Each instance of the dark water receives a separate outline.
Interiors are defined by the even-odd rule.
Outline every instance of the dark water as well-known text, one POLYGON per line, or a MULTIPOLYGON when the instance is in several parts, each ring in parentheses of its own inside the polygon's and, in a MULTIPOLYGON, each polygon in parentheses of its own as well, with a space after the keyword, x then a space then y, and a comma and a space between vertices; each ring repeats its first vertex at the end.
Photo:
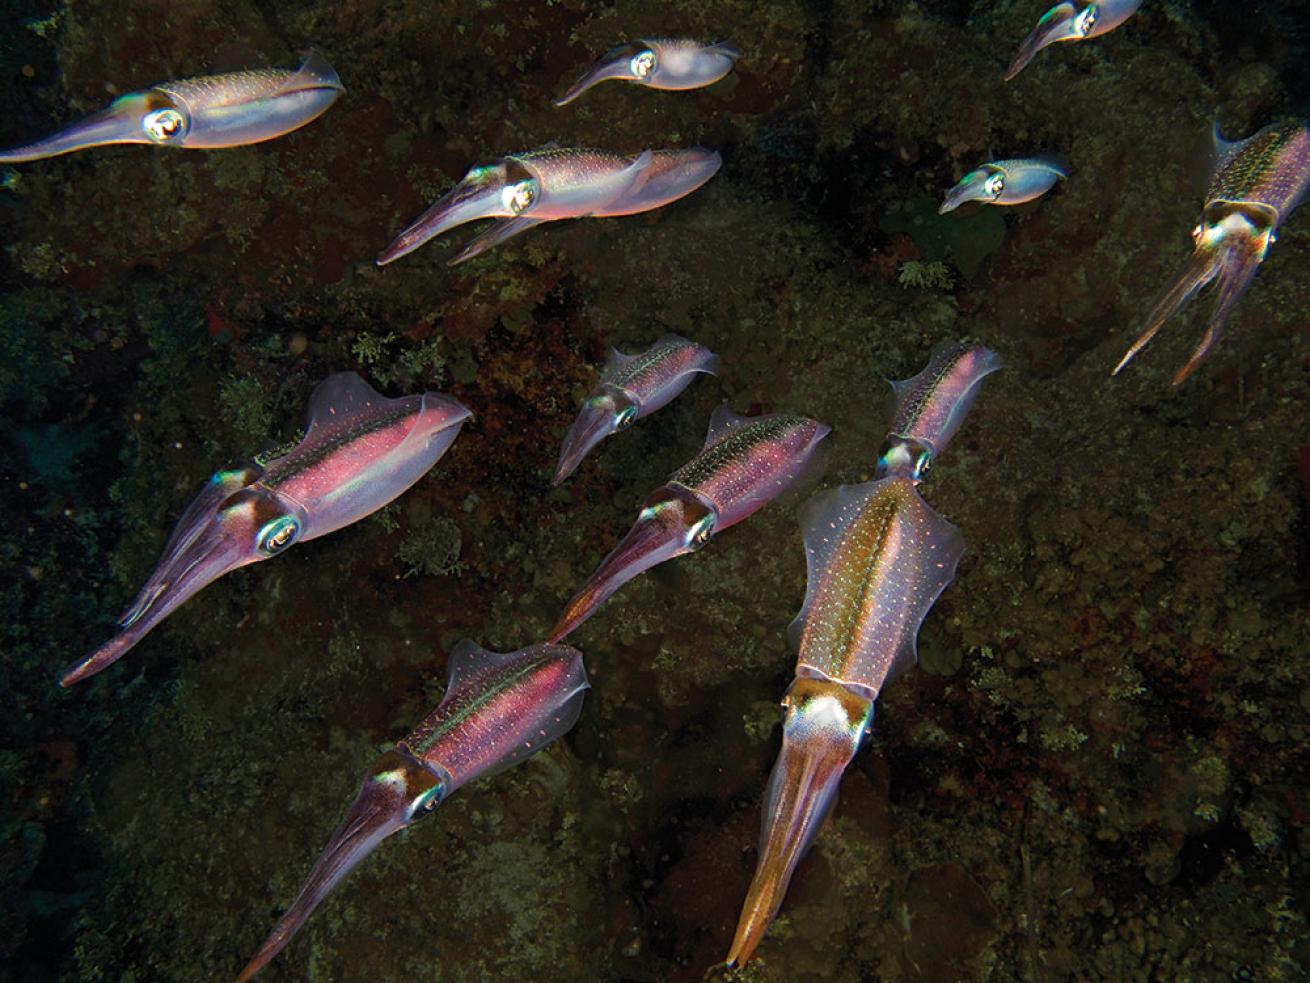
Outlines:
MULTIPOLYGON (((275 143, 208 154, 114 147, 3 170, 0 329, 3 663, 0 685, 0 972, 12 980, 210 980, 234 976, 290 900, 378 750, 416 724, 440 696, 446 652, 464 635, 503 651, 536 641, 655 486, 699 448, 711 408, 804 412, 833 426, 827 484, 866 480, 888 419, 883 379, 916 373, 937 341, 971 337, 1005 356, 924 495, 965 534, 966 558, 920 635, 921 663, 880 698, 876 725, 747 980, 1279 980, 1306 976, 1309 736, 1310 219, 1293 216, 1212 358, 1180 389, 1168 383, 1202 332, 1201 312, 1174 320, 1121 377, 1108 374, 1184 261, 1201 201, 1211 120, 1235 137, 1310 106, 1310 16, 1303 3, 1155 2, 1104 39, 1047 50, 1012 84, 999 77, 1041 2, 714 3, 13 2, 0 20, 0 144, 23 142, 156 80, 293 61, 311 41, 337 66, 349 93, 317 123, 275 143), (431 388, 454 393, 478 414, 437 469, 381 516, 219 581, 98 678, 61 692, 57 670, 105 639, 195 488, 213 471, 296 434, 309 391, 328 372, 353 368, 391 395, 431 388), (476 159, 551 142, 627 151, 698 144, 722 151, 724 170, 696 195, 653 215, 548 226, 452 271, 444 241, 379 271, 372 257, 476 159), (671 330, 718 351, 724 370, 594 453, 560 491, 549 488, 557 447, 609 344, 635 351, 671 330), (668 34, 735 40, 745 56, 724 83, 683 95, 606 84, 563 111, 548 102, 596 54, 623 38, 668 34), (981 159, 1057 149, 1073 160, 1072 178, 1036 205, 936 218, 941 193, 981 159)), ((574 636, 595 683, 575 732, 518 768, 462 790, 425 822, 387 843, 330 899, 266 974, 270 980, 694 980, 725 951, 755 860, 760 795, 778 743, 776 704, 794 669, 784 635, 806 585, 793 497, 628 586, 574 636)))

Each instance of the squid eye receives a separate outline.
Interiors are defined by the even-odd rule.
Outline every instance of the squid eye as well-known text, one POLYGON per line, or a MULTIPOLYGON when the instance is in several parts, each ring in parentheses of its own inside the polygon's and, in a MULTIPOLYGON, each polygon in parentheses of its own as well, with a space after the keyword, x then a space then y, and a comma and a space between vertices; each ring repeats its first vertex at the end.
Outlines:
POLYGON ((696 522, 689 531, 687 545, 690 550, 695 551, 701 548, 709 541, 713 534, 715 524, 713 515, 709 514, 696 522))
POLYGON ((647 48, 634 56, 630 62, 630 70, 633 76, 638 79, 645 79, 655 70, 657 61, 655 53, 647 48))
POLYGON ((521 214, 535 202, 538 196, 536 182, 532 179, 526 179, 503 189, 501 193, 504 206, 516 216, 521 214))
POLYGON ((286 515, 273 520, 266 524, 260 531, 258 538, 258 548, 267 556, 276 555, 296 541, 300 531, 300 523, 294 516, 286 515))
POLYGON ((1075 19, 1074 26, 1075 32, 1081 37, 1086 37, 1096 24, 1099 12, 1099 4, 1092 3, 1075 19))
POLYGON ((993 199, 999 197, 1004 190, 1005 186, 1005 177, 1004 173, 998 172, 989 177, 984 184, 984 191, 993 199))
POLYGON ((928 472, 932 466, 932 453, 926 450, 921 452, 915 463, 914 473, 916 480, 921 480, 928 472))
POLYGON ((635 421, 637 414, 637 407, 634 405, 630 405, 621 410, 618 414, 615 421, 616 428, 622 430, 630 426, 635 421))
POLYGON ((176 109, 167 108, 154 111, 146 115, 142 121, 143 129, 150 138, 159 143, 167 143, 175 141, 184 135, 187 127, 186 118, 176 109))
POLYGON ((443 799, 445 789, 443 784, 439 783, 424 791, 415 802, 411 811, 411 816, 416 818, 433 812, 443 799))

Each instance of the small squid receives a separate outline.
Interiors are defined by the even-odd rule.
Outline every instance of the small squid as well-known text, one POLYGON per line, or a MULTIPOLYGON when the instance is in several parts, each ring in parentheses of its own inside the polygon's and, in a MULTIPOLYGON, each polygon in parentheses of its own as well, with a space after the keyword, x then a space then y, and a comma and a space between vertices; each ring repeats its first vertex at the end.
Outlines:
POLYGON ((1061 2, 1047 11, 1021 45, 1018 53, 1005 75, 1005 80, 1009 81, 1018 75, 1040 50, 1057 42, 1088 40, 1109 33, 1127 20, 1140 7, 1142 0, 1100 0, 1096 2, 1077 0, 1077 2, 1061 2))
POLYGON ((884 457, 878 480, 857 486, 842 486, 815 497, 801 513, 807 564, 807 594, 789 633, 799 650, 794 680, 783 698, 783 743, 766 788, 758 861, 725 965, 735 969, 748 963, 782 903, 793 874, 836 799, 842 774, 871 730, 876 699, 888 681, 917 661, 917 632, 931 608, 953 578, 964 544, 958 529, 934 511, 916 489, 925 469, 914 466, 916 448, 930 455, 941 451, 959 426, 983 377, 1000 366, 996 355, 983 347, 939 349, 923 373, 894 386, 899 404, 886 447, 904 443, 906 452, 884 457))
POLYGON ((562 639, 590 617, 610 595, 641 573, 667 560, 701 549, 717 533, 740 522, 790 488, 809 470, 819 444, 831 429, 809 418, 779 414, 755 418, 739 417, 721 405, 712 416, 704 449, 647 498, 637 520, 620 543, 608 554, 563 611, 549 637, 553 643, 562 639))
POLYGON ((310 872, 299 895, 238 978, 238 983, 248 981, 281 951, 330 891, 387 837, 430 814, 462 784, 512 767, 569 731, 577 721, 588 684, 580 652, 567 646, 536 645, 505 655, 488 652, 465 640, 450 653, 447 690, 439 706, 412 732, 379 757, 364 778, 354 802, 310 872))
POLYGON ((507 156, 473 169, 452 189, 399 234, 377 258, 377 266, 386 265, 407 254, 441 233, 466 223, 489 218, 498 219, 491 228, 472 239, 447 265, 455 266, 543 222, 582 217, 619 217, 660 208, 697 190, 717 172, 722 162, 719 153, 703 149, 646 151, 632 158, 599 150, 549 148, 507 156))
POLYGON ((63 687, 95 675, 121 658, 170 613, 215 580, 232 570, 279 555, 295 543, 317 538, 354 523, 386 505, 418 481, 444 454, 472 413, 453 398, 432 392, 394 399, 384 398, 354 373, 338 373, 321 382, 310 399, 306 437, 287 452, 262 464, 216 473, 186 509, 165 545, 162 557, 132 605, 120 618, 118 635, 64 672, 63 687))
POLYGON ((311 51, 297 70, 266 69, 167 82, 119 97, 106 109, 45 140, 0 152, 0 163, 15 163, 48 158, 87 148, 115 144, 148 144, 195 149, 227 148, 272 140, 304 126, 322 115, 345 90, 333 68, 317 53, 311 51))
POLYGON ((1059 181, 1068 177, 1068 164, 1061 156, 1051 154, 1022 159, 1012 159, 985 163, 967 174, 948 192, 938 214, 951 212, 967 202, 978 202, 983 204, 1014 205, 1030 202, 1042 196, 1059 181))
POLYGON ((1283 221, 1310 193, 1310 129, 1301 121, 1271 125, 1240 142, 1226 142, 1215 131, 1216 167, 1198 225, 1192 231, 1194 248, 1190 264, 1149 315, 1147 327, 1114 368, 1115 376, 1154 336, 1169 318, 1212 281, 1215 285, 1215 299, 1206 332, 1188 361, 1174 374, 1173 385, 1181 384, 1216 346, 1227 318, 1257 273, 1283 221))
POLYGON ((565 438, 552 484, 559 485, 575 470, 587 453, 606 437, 630 426, 638 419, 650 415, 669 403, 689 385, 698 373, 717 375, 718 357, 707 349, 677 335, 667 334, 641 354, 629 355, 612 348, 597 388, 587 399, 565 438))
POLYGON ((691 90, 711 85, 727 75, 741 55, 740 50, 728 42, 707 44, 687 39, 644 39, 637 42, 624 44, 611 49, 576 81, 564 95, 553 102, 558 108, 566 105, 597 84, 609 80, 628 81, 656 89, 675 91, 691 90))

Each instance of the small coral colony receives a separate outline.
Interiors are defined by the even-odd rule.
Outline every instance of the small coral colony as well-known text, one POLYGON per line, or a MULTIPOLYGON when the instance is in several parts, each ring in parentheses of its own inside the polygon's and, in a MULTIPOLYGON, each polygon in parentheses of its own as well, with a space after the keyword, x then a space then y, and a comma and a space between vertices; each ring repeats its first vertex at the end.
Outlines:
MULTIPOLYGON (((804 506, 801 520, 809 586, 790 633, 798 653, 794 679, 783 697, 783 741, 765 794, 758 864, 724 965, 739 968, 751 958, 783 901, 791 877, 835 798, 842 774, 871 730, 875 700, 889 678, 915 663, 918 628, 956 572, 963 536, 922 498, 918 487, 962 423, 984 377, 1002 366, 997 354, 980 345, 939 347, 920 374, 894 385, 897 406, 871 482, 824 491, 804 506)), ((649 494, 631 528, 566 605, 545 642, 500 655, 463 641, 449 656, 445 698, 419 726, 378 759, 292 905, 239 977, 248 980, 282 949, 332 888, 387 836, 429 813, 461 784, 512 766, 572 728, 588 686, 580 652, 560 643, 626 583, 659 563, 700 549, 793 486, 810 468, 829 427, 803 416, 742 417, 721 406, 712 416, 703 449, 649 494)), ((442 457, 472 413, 455 399, 434 392, 386 399, 352 372, 323 380, 311 397, 305 437, 280 457, 213 475, 182 514, 155 569, 107 642, 65 671, 65 687, 109 668, 171 612, 220 576, 356 522, 403 494, 442 457)), ((649 149, 633 155, 552 146, 503 156, 475 167, 379 253, 378 265, 394 262, 450 228, 485 219, 494 221, 448 261, 462 262, 545 221, 626 215, 660 208, 701 188, 721 167, 720 155, 707 149, 649 149)), ((296 70, 264 70, 169 82, 117 98, 107 109, 48 138, 0 154, 0 162, 31 161, 107 144, 138 143, 208 150, 275 139, 319 118, 344 91, 335 71, 312 53, 296 70)), ((1215 136, 1216 160, 1188 267, 1149 316, 1146 328, 1113 371, 1118 373, 1190 297, 1214 280, 1216 298, 1203 339, 1173 381, 1181 383, 1214 348, 1227 317, 1252 279, 1281 225, 1310 187, 1310 129, 1293 122, 1274 124, 1235 144, 1215 136)), ((673 401, 700 373, 718 374, 718 357, 689 339, 667 334, 638 355, 613 352, 564 440, 553 482, 563 483, 601 441, 673 401)), ((728 43, 644 39, 607 52, 555 102, 562 107, 611 79, 674 92, 711 85, 731 72, 741 53, 728 43)), ((972 202, 1008 206, 1038 199, 1071 173, 1067 161, 1047 153, 982 163, 946 193, 942 213, 972 202)), ((1046 46, 1105 35, 1131 17, 1141 0, 1059 3, 1040 18, 1004 77, 1013 78, 1046 46)))

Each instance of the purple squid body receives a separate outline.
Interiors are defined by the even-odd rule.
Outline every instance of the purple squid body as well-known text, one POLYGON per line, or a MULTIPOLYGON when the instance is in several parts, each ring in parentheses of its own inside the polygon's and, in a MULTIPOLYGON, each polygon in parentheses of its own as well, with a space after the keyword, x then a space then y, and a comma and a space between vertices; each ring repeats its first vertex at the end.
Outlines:
POLYGON ((1004 365, 996 352, 979 345, 970 346, 948 343, 937 347, 923 371, 908 379, 890 382, 896 402, 893 422, 879 456, 878 478, 900 473, 918 482, 924 477, 936 456, 946 447, 965 418, 984 378, 1004 365))
POLYGON ((32 144, 0 152, 0 164, 33 161, 92 147, 114 144, 149 144, 195 149, 227 148, 270 140, 304 126, 324 113, 344 90, 338 76, 321 55, 311 51, 300 68, 248 71, 162 83, 146 90, 122 96, 104 110, 55 135, 32 144))
POLYGON ((819 443, 831 429, 811 419, 786 414, 745 419, 720 406, 712 417, 704 450, 649 496, 635 524, 566 606, 550 636, 551 641, 560 641, 587 619, 615 591, 642 572, 669 559, 700 549, 717 533, 741 521, 791 487, 809 468, 819 443))
POLYGON ((1001 205, 1015 205, 1030 202, 1042 196, 1060 180, 1067 178, 1069 171, 1068 163, 1059 155, 1048 154, 1022 159, 1014 159, 985 163, 969 173, 948 192, 939 210, 940 215, 956 209, 966 202, 1001 205))
POLYGON ((842 774, 871 727, 875 699, 889 677, 915 663, 917 633, 927 613, 953 577, 963 545, 959 532, 922 500, 912 479, 898 475, 863 485, 843 486, 819 496, 807 506, 802 519, 808 570, 807 597, 793 627, 800 648, 795 678, 784 699, 784 739, 766 791, 758 863, 726 962, 729 967, 743 966, 751 957, 780 906, 793 873, 835 801, 842 774))
POLYGON ((598 387, 587 399, 564 440, 553 482, 557 486, 575 470, 586 454, 608 435, 627 428, 637 419, 650 415, 667 404, 686 388, 698 373, 717 374, 719 358, 707 349, 675 334, 667 334, 642 353, 630 356, 612 348, 601 375, 598 387))
POLYGON ((450 656, 447 691, 439 706, 413 731, 376 761, 362 782, 354 802, 311 871, 299 895, 239 977, 239 982, 249 980, 286 945, 328 893, 385 838, 435 810, 454 790, 469 781, 497 773, 516 764, 570 730, 576 722, 588 684, 580 652, 562 645, 536 645, 505 655, 490 653, 467 641, 457 646, 450 656))
POLYGON ((95 674, 119 659, 172 611, 217 578, 234 569, 275 556, 298 541, 316 538, 360 520, 399 496, 425 474, 446 451, 471 413, 456 400, 434 392, 394 399, 384 398, 353 373, 340 373, 321 382, 310 399, 307 434, 296 446, 262 466, 217 473, 188 507, 167 542, 158 565, 119 623, 120 631, 113 639, 68 669, 61 681, 66 686, 95 674))
POLYGON ((1049 9, 1022 43, 1018 53, 1004 76, 1007 82, 1019 74, 1040 50, 1057 42, 1080 41, 1101 36, 1120 26, 1140 7, 1142 0, 1101 0, 1094 2, 1061 2, 1049 9))
POLYGON ((1185 365, 1174 375, 1173 384, 1181 384, 1213 349, 1233 308, 1253 279, 1283 221, 1305 199, 1310 186, 1310 131, 1304 123, 1296 122, 1268 126, 1242 142, 1230 143, 1216 135, 1216 167, 1198 225, 1193 230, 1194 250, 1189 265, 1152 311, 1144 331, 1112 371, 1116 375, 1154 336, 1166 322, 1200 290, 1213 281, 1215 299, 1204 336, 1185 365))
POLYGON ((741 54, 739 49, 727 42, 708 44, 686 39, 646 39, 621 45, 608 52, 556 101, 555 106, 564 106, 595 85, 608 80, 621 80, 663 90, 690 90, 710 85, 727 75, 741 54))
POLYGON ((710 179, 722 165, 718 153, 701 149, 647 151, 632 157, 597 150, 550 148, 512 155, 473 169, 452 189, 399 234, 377 259, 378 265, 387 265, 455 226, 487 218, 498 220, 491 228, 475 237, 448 263, 455 266, 542 222, 581 217, 614 217, 657 209, 693 192, 710 179))

